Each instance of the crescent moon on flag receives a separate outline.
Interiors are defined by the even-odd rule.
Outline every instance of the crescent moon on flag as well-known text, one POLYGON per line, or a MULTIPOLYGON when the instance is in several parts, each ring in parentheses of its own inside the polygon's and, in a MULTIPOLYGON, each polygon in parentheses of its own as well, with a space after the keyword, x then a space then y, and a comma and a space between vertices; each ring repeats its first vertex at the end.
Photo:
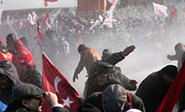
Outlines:
POLYGON ((57 75, 54 80, 54 85, 55 89, 59 94, 58 88, 58 84, 61 80, 57 75))

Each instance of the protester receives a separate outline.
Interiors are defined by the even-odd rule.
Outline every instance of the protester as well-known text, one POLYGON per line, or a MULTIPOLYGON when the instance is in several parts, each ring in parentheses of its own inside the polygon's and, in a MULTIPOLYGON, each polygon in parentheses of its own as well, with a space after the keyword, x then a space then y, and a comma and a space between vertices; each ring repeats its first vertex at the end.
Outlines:
POLYGON ((116 69, 116 67, 108 63, 104 62, 100 62, 100 64, 99 62, 100 66, 99 70, 96 75, 96 77, 98 84, 95 89, 97 89, 93 92, 99 92, 104 91, 106 87, 112 84, 119 84, 125 88, 125 89, 130 90, 136 90, 136 83, 132 83, 130 79, 123 75, 120 71, 116 69))
MULTIPOLYGON (((80 54, 80 60, 76 69, 75 70, 73 77, 73 81, 74 83, 77 78, 78 80, 78 75, 83 69, 85 67, 87 71, 88 77, 90 74, 90 68, 92 64, 98 60, 101 60, 101 56, 99 52, 96 50, 92 48, 88 47, 83 44, 82 44, 78 46, 78 51, 80 54)), ((84 93, 83 93, 85 97, 86 88, 88 88, 89 84, 88 86, 89 82, 89 77, 86 82, 86 84, 84 89, 84 93)))
POLYGON ((138 88, 138 89, 135 94, 143 100, 145 107, 147 112, 155 112, 157 108, 158 107, 165 96, 171 84, 172 84, 175 77, 177 73, 177 67, 173 65, 167 65, 160 70, 149 75, 142 81, 138 88))
POLYGON ((109 112, 113 112, 126 111, 132 108, 142 110, 140 111, 145 112, 145 108, 143 103, 141 99, 135 95, 127 92, 126 91, 123 87, 118 84, 113 84, 109 86, 102 92, 97 92, 91 95, 85 102, 85 103, 89 103, 96 107, 97 108, 102 112, 106 111, 109 112))
POLYGON ((13 54, 9 52, 8 51, 7 47, 3 44, 3 42, 1 39, 0 41, 2 41, 2 43, 0 43, 0 61, 7 60, 11 62, 12 62, 13 56, 13 54))
POLYGON ((177 43, 174 48, 175 52, 175 55, 167 55, 167 58, 170 60, 177 60, 178 62, 177 66, 179 71, 180 67, 181 69, 182 63, 181 65, 182 61, 181 63, 182 56, 185 51, 185 45, 182 43, 177 43))
POLYGON ((17 40, 17 36, 16 38, 15 34, 11 33, 7 35, 6 40, 7 47, 9 52, 13 54, 14 54, 15 51, 14 50, 13 45, 16 40, 17 40))
POLYGON ((16 68, 12 63, 6 60, 4 61, 0 61, 0 99, 5 105, 6 103, 6 105, 11 103, 13 99, 12 92, 13 87, 20 83, 21 82, 18 75, 16 68))
MULTIPOLYGON (((112 81, 108 81, 108 83, 106 84, 113 83, 118 83, 122 85, 128 90, 136 90, 137 86, 136 87, 137 82, 135 80, 131 80, 129 79, 121 73, 121 69, 115 66, 115 64, 121 61, 132 52, 134 51, 135 47, 136 46, 133 45, 126 47, 123 51, 114 53, 111 53, 105 50, 103 51, 102 60, 100 61, 95 62, 92 66, 90 70, 91 72, 91 76, 89 76, 89 85, 91 85, 87 88, 86 93, 86 98, 87 98, 93 93, 97 91, 97 87, 101 87, 100 86, 97 81, 97 75, 99 71, 101 71, 102 66, 101 65, 102 62, 106 62, 109 65, 114 66, 115 70, 114 68, 114 73, 113 73, 115 77, 114 78, 112 81)), ((101 88, 101 91, 105 89, 106 87, 106 85, 105 84, 102 90, 101 88)))
POLYGON ((75 82, 75 79, 78 79, 78 74, 82 71, 84 67, 86 68, 88 76, 90 73, 90 68, 92 64, 98 60, 101 60, 101 56, 99 52, 96 50, 86 46, 83 44, 82 44, 78 46, 78 51, 80 54, 80 60, 76 69, 75 70, 73 77, 73 82, 75 82))
POLYGON ((28 41, 26 37, 22 37, 18 40, 21 40, 26 48, 32 53, 33 53, 33 50, 28 43, 28 41))
POLYGON ((31 52, 24 46, 21 40, 16 40, 14 43, 14 48, 15 50, 13 62, 14 62, 16 67, 18 71, 18 73, 22 82, 29 83, 31 83, 41 88, 42 84, 42 77, 41 75, 34 64, 31 52))
POLYGON ((63 106, 62 105, 58 103, 58 99, 56 95, 56 94, 53 93, 48 91, 44 92, 43 90, 32 84, 24 83, 22 83, 18 85, 13 89, 13 94, 14 98, 13 103, 9 104, 5 112, 28 112, 32 111, 35 112, 42 112, 42 104, 43 102, 42 97, 43 95, 49 105, 51 106, 53 112, 68 112, 68 110, 63 108, 63 106))

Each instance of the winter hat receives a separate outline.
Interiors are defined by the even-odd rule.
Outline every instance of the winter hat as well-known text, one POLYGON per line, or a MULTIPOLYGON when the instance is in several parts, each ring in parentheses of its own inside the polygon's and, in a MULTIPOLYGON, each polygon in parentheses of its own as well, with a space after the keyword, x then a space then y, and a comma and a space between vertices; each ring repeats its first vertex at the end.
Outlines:
POLYGON ((21 83, 17 85, 13 90, 14 101, 15 100, 19 100, 33 98, 38 98, 43 96, 44 92, 43 90, 36 86, 32 84, 25 83, 21 83))
POLYGON ((100 110, 94 106, 88 103, 85 103, 81 105, 80 106, 77 111, 78 112, 100 112, 100 110))
POLYGON ((108 76, 112 74, 114 70, 114 69, 113 65, 110 64, 106 62, 99 62, 99 68, 97 73, 96 74, 96 75, 103 76, 108 76))
POLYGON ((108 49, 104 49, 102 53, 102 59, 104 59, 112 55, 113 53, 111 49, 107 48, 108 49))
POLYGON ((118 84, 113 84, 109 86, 104 90, 102 98, 104 109, 109 112, 115 112, 121 110, 121 108, 123 105, 127 100, 127 96, 126 91, 123 87, 118 84))
POLYGON ((143 112, 137 109, 130 109, 125 112, 143 112))
POLYGON ((161 69, 162 73, 172 78, 175 78, 176 74, 177 76, 178 70, 177 72, 177 67, 173 65, 169 65, 165 66, 165 67, 161 69))

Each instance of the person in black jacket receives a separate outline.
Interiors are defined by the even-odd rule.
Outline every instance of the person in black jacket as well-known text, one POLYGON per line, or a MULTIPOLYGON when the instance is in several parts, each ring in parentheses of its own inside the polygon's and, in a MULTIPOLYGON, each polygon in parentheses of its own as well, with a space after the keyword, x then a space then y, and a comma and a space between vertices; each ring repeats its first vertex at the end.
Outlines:
POLYGON ((113 75, 120 74, 114 78, 119 79, 118 77, 121 77, 121 80, 118 80, 123 82, 117 82, 115 83, 120 83, 125 84, 125 89, 130 90, 136 90, 137 86, 136 88, 137 81, 135 80, 131 80, 129 79, 121 73, 121 69, 120 68, 115 66, 115 64, 116 64, 121 61, 132 52, 134 51, 135 47, 136 46, 132 45, 127 47, 122 51, 113 53, 107 52, 104 50, 102 54, 104 55, 102 55, 102 59, 101 61, 97 61, 93 64, 92 65, 90 69, 90 74, 92 74, 87 77, 89 77, 89 81, 88 85, 90 85, 88 88, 87 86, 85 98, 87 98, 92 94, 95 92, 96 92, 96 87, 99 86, 97 80, 96 81, 97 75, 97 74, 100 70, 101 66, 100 68, 102 62, 106 62, 106 63, 110 64, 116 68, 114 71, 115 74, 113 75), (125 79, 123 78, 128 79, 128 80, 124 82, 122 79, 125 79), (127 85, 128 84, 130 85, 127 85))
POLYGON ((6 61, 0 61, 0 99, 3 103, 7 105, 11 103, 13 98, 12 93, 13 87, 20 83, 21 83, 21 82, 18 75, 16 68, 10 61, 4 60, 6 61))
POLYGON ((184 44, 179 42, 179 43, 176 44, 174 48, 175 52, 175 55, 172 55, 168 54, 167 57, 168 59, 173 61, 177 61, 177 66, 178 70, 181 68, 182 64, 182 59, 181 61, 182 57, 182 56, 185 51, 185 45, 184 44))
POLYGON ((91 95, 84 103, 88 103, 94 106, 100 110, 102 112, 125 112, 130 109, 132 108, 141 110, 142 112, 146 112, 145 109, 145 107, 141 99, 135 95, 127 92, 126 91, 123 87, 118 84, 111 84, 113 85, 109 85, 103 92, 97 92, 91 95))
POLYGON ((142 81, 138 88, 138 89, 135 94, 143 100, 145 107, 147 112, 155 112, 158 107, 165 96, 170 87, 170 86, 173 82, 174 79, 178 72, 177 71, 177 67, 173 65, 167 65, 160 70, 149 75, 142 81))
POLYGON ((43 101, 42 98, 43 95, 45 99, 51 107, 53 112, 68 112, 68 110, 63 108, 63 106, 62 105, 58 103, 58 99, 56 95, 56 94, 53 93, 48 91, 44 92, 43 90, 36 86, 32 84, 24 83, 20 83, 20 84, 16 86, 13 90, 14 101, 10 104, 8 106, 4 112, 42 112, 42 104, 43 101))

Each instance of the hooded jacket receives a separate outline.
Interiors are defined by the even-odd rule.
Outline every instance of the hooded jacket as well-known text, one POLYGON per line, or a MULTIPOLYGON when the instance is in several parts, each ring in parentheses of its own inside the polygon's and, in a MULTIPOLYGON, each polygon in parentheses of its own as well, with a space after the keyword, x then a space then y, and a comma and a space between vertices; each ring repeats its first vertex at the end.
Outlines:
MULTIPOLYGON (((14 55, 13 62, 17 68, 21 68, 23 65, 33 66, 34 64, 31 52, 24 46, 21 40, 16 40, 14 43, 14 47, 15 51, 14 55)), ((19 69, 18 70, 18 72, 20 72, 19 69)))
POLYGON ((11 62, 7 61, 1 61, 0 64, 0 70, 1 68, 0 72, 1 72, 0 74, 6 76, 9 80, 10 83, 3 89, 0 89, 0 99, 3 103, 8 104, 10 104, 13 100, 12 91, 13 87, 20 83, 21 82, 18 75, 17 71, 15 67, 11 62))

